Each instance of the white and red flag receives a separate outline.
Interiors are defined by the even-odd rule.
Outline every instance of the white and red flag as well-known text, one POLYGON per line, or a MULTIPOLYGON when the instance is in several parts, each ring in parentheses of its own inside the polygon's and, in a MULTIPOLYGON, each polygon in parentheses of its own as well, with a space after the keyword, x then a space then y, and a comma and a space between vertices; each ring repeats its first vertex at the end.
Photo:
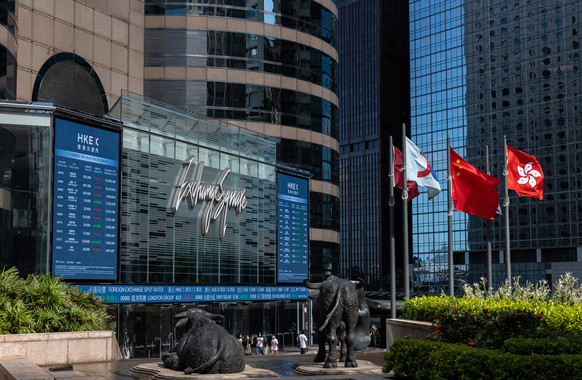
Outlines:
MULTIPOLYGON (((402 189, 402 181, 403 177, 402 170, 402 152, 397 148, 393 146, 394 156, 393 154, 394 177, 394 186, 398 188, 402 189)), ((419 191, 418 186, 416 182, 407 180, 408 201, 412 201, 415 197, 419 195, 419 191)))
POLYGON ((535 157, 513 148, 507 145, 507 188, 515 191, 518 195, 533 198, 543 199, 544 175, 541 166, 535 157))
POLYGON ((441 189, 435 173, 432 169, 428 160, 421 150, 406 136, 405 148, 406 146, 406 157, 407 181, 413 181, 417 183, 417 185, 427 187, 428 199, 431 200, 442 191, 441 189))

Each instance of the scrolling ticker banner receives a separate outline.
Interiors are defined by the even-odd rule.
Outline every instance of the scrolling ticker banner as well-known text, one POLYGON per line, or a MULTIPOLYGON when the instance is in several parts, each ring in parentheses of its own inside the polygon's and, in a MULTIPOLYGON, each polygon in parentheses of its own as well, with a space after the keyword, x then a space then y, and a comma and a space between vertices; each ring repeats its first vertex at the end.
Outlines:
POLYGON ((300 283, 309 276, 309 179, 298 177, 278 172, 277 181, 277 243, 277 252, 278 264, 277 279, 278 283, 300 283))
POLYGON ((99 297, 107 304, 146 303, 183 303, 206 302, 237 302, 260 301, 280 301, 307 300, 308 289, 302 286, 205 286, 173 285, 152 285, 118 284, 111 285, 97 284, 78 285, 81 290, 90 292, 99 297))
POLYGON ((117 280, 120 164, 120 133, 61 119, 55 117, 55 145, 54 164, 52 274, 66 279, 83 280, 117 280))

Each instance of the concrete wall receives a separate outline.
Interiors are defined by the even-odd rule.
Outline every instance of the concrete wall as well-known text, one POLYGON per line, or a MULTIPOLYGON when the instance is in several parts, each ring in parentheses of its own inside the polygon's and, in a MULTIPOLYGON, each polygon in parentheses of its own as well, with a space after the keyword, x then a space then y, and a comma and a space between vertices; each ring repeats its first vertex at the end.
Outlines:
POLYGON ((114 333, 110 331, 89 331, 84 332, 41 333, 35 334, 16 334, 0 335, 0 358, 9 357, 25 357, 40 366, 63 364, 89 363, 96 362, 107 362, 121 359, 120 351, 114 333))
MULTIPOLYGON (((122 88, 143 95, 144 39, 144 0, 44 0, 40 1, 26 0, 19 0, 17 11, 18 32, 17 37, 17 100, 31 100, 34 82, 42 65, 52 56, 61 52, 73 53, 85 59, 95 71, 101 81, 107 96, 108 106, 111 107, 120 95, 122 88)), ((5 40, 0 30, 0 41, 5 40)))
POLYGON ((432 323, 430 322, 419 321, 399 319, 386 319, 386 348, 389 349, 392 345, 395 339, 408 337, 414 339, 425 339, 428 335, 432 333, 432 323))

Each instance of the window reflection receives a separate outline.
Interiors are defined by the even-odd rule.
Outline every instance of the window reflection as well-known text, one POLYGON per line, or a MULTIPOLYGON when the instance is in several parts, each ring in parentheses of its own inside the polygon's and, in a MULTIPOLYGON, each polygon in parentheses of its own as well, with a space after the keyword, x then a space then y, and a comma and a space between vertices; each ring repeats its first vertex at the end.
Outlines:
POLYGON ((337 62, 325 53, 302 44, 280 39, 249 34, 215 31, 205 31, 178 29, 145 29, 145 49, 144 62, 146 67, 169 66, 210 67, 222 67, 260 71, 292 77, 320 85, 335 92, 337 88, 337 62))
POLYGON ((179 1, 157 0, 145 0, 145 15, 185 15, 216 16, 238 18, 286 27, 307 33, 324 40, 337 48, 337 17, 328 9, 317 2, 302 2, 279 0, 268 0, 264 1, 250 0, 232 0, 225 4, 218 0, 199 0, 179 1))
POLYGON ((308 171, 313 175, 312 179, 332 182, 339 185, 339 172, 338 168, 339 156, 338 152, 322 145, 306 142, 282 138, 277 148, 277 158, 278 162, 289 164, 300 169, 308 171))
POLYGON ((321 133, 333 137, 337 137, 337 126, 338 108, 329 101, 318 97, 294 91, 277 88, 231 83, 215 82, 204 83, 191 81, 152 80, 145 80, 143 89, 151 96, 155 94, 156 99, 171 104, 179 104, 192 111, 205 114, 210 117, 253 121, 286 125, 321 133), (206 100, 202 100, 203 94, 206 94, 206 100), (204 91, 201 86, 206 86, 204 91))
POLYGON ((230 118, 265 122, 292 126, 334 136, 337 134, 336 121, 338 111, 336 106, 324 99, 295 91, 260 86, 215 82, 208 82, 208 107, 207 112, 208 116, 218 118, 230 118))

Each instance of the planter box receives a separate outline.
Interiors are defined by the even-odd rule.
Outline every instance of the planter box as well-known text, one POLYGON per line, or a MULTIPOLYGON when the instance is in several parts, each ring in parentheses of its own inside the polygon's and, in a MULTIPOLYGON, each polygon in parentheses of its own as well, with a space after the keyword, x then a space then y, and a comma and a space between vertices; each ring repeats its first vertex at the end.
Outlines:
POLYGON ((114 331, 87 331, 85 332, 71 332, 0 335, 0 359, 6 357, 25 357, 40 366, 46 366, 69 363, 67 364, 102 362, 107 362, 122 359, 114 331))
POLYGON ((428 335, 432 333, 432 323, 430 322, 400 319, 386 319, 386 347, 389 349, 392 345, 395 339, 408 337, 414 339, 425 339, 428 335))

